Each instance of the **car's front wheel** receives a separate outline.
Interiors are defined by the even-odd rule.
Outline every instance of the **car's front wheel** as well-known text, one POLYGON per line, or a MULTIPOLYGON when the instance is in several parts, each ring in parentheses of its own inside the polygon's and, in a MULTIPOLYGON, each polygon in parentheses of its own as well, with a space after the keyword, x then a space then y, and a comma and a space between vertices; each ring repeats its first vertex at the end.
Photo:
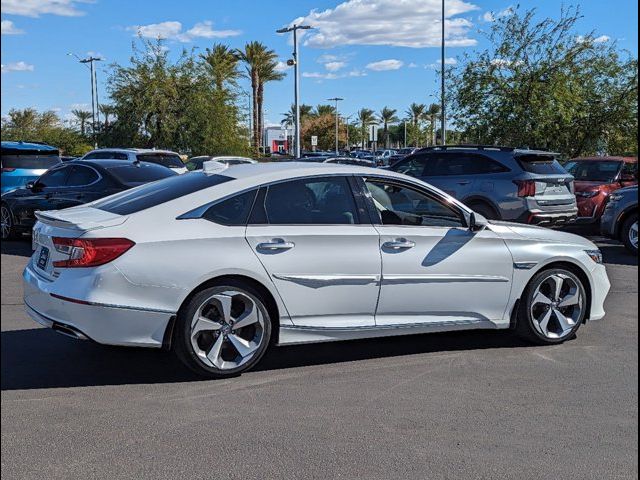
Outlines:
POLYGON ((627 249, 633 254, 638 255, 638 215, 634 214, 626 220, 622 228, 621 235, 623 241, 627 249))
POLYGON ((1 239, 6 240, 11 238, 15 236, 15 228, 13 222, 13 217, 11 212, 8 206, 4 203, 0 205, 1 225, 1 239))
POLYGON ((187 366, 200 375, 215 378, 235 376, 249 369, 257 363, 264 354, 269 344, 271 333, 271 321, 267 310, 258 292, 241 282, 207 288, 195 294, 178 315, 175 330, 174 347, 177 355, 187 366))
POLYGON ((578 276, 569 270, 561 269, 549 269, 536 274, 528 286, 521 299, 516 329, 520 336, 532 342, 540 344, 556 344, 572 338, 585 319, 587 304, 587 298, 584 285, 578 276))

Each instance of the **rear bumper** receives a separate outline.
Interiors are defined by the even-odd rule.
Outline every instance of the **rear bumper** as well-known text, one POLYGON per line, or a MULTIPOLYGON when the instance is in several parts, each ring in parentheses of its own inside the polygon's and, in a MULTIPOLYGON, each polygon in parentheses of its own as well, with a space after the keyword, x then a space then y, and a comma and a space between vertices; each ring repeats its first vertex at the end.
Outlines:
POLYGON ((26 311, 33 320, 42 325, 76 338, 88 338, 103 344, 130 346, 155 347, 161 348, 165 331, 174 312, 144 309, 128 306, 102 304, 87 302, 82 299, 71 299, 57 298, 52 295, 64 296, 63 292, 57 292, 53 283, 39 276, 28 263, 23 273, 24 299, 26 311))
POLYGON ((519 222, 533 225, 546 226, 556 226, 569 224, 575 222, 577 218, 577 209, 572 209, 565 211, 554 212, 532 211, 527 212, 520 217, 519 222))

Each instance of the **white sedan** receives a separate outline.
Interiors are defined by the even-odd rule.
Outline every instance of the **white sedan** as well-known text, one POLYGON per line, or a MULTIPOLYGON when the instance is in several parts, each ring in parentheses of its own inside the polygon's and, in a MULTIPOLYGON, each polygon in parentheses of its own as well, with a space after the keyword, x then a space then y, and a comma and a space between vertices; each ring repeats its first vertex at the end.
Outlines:
POLYGON ((571 338, 584 321, 601 319, 610 285, 598 247, 582 237, 537 227, 486 221, 450 196, 418 180, 393 172, 336 164, 282 163, 218 166, 155 182, 80 207, 39 213, 33 236, 35 251, 24 272, 24 303, 33 320, 67 335, 106 344, 171 348, 194 371, 212 377, 235 375, 254 366, 270 346, 468 329, 513 329, 534 343, 555 344, 571 338))

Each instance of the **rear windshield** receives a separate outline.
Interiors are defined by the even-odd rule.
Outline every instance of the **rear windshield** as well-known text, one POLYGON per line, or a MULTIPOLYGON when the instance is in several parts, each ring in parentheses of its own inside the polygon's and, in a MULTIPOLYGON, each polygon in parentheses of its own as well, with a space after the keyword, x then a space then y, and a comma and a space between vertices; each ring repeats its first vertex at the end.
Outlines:
POLYGON ((530 173, 539 174, 566 174, 566 170, 562 166, 552 155, 523 155, 516 157, 523 170, 530 173))
POLYGON ((151 163, 141 163, 137 164, 127 164, 120 166, 115 166, 107 169, 119 181, 128 186, 136 186, 177 175, 177 173, 165 167, 151 163))
POLYGON ((604 182, 609 183, 614 181, 624 162, 616 161, 572 161, 565 165, 566 170, 574 176, 576 181, 583 181, 604 182))
POLYGON ((206 175, 201 172, 192 172, 181 175, 175 175, 156 182, 146 184, 133 189, 122 192, 91 204, 95 208, 119 215, 127 215, 153 207, 204 189, 233 180, 233 178, 220 175, 206 175))
POLYGON ((177 154, 161 153, 147 153, 143 154, 137 154, 137 160, 149 162, 165 166, 171 168, 183 168, 185 165, 177 154))
POLYGON ((3 154, 1 157, 1 162, 2 168, 23 169, 47 169, 62 162, 57 154, 40 154, 36 153, 34 154, 3 154))

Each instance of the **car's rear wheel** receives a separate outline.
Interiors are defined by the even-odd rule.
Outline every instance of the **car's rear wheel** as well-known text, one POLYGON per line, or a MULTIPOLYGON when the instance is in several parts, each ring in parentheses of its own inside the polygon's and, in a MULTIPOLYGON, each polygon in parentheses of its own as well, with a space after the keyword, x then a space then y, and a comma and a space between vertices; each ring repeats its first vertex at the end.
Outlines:
POLYGON ((633 254, 638 255, 638 214, 633 214, 626 220, 622 228, 622 239, 627 249, 633 254))
POLYGON ((235 376, 253 367, 263 356, 269 344, 271 333, 271 321, 265 305, 258 292, 241 282, 207 288, 197 293, 181 311, 177 318, 174 347, 177 355, 187 366, 200 375, 215 378, 235 376))
POLYGON ((481 215, 489 220, 500 220, 501 218, 500 214, 491 206, 489 204, 482 202, 473 202, 468 205, 473 211, 481 215))
POLYGON ((15 237, 15 228, 13 222, 13 217, 11 212, 8 206, 4 203, 0 206, 1 224, 1 239, 6 240, 15 237))
POLYGON ((563 269, 549 269, 541 272, 534 276, 523 295, 521 300, 516 329, 519 335, 532 342, 540 344, 557 344, 573 337, 585 318, 587 306, 587 298, 585 288, 579 277, 569 270, 563 269))

